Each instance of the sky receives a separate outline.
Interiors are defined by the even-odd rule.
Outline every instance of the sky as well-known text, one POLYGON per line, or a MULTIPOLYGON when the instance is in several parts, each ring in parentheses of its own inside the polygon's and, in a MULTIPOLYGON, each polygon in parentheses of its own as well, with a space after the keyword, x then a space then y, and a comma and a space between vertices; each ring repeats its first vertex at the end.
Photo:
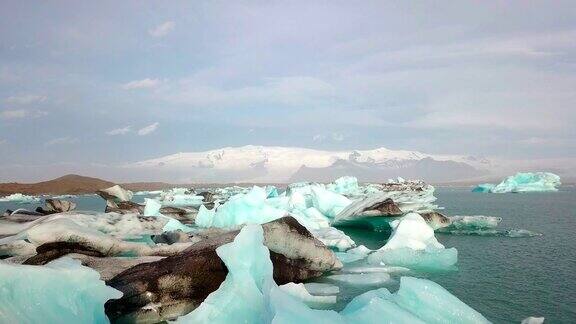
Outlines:
MULTIPOLYGON (((107 166, 153 158, 169 154, 251 144, 306 147, 328 150, 386 148, 414 150, 435 154, 461 154, 512 159, 559 159, 576 157, 576 7, 572 1, 98 1, 5 1, 0 2, 0 168, 37 167, 58 164, 107 166)), ((13 178, 26 176, 15 171, 13 178)))

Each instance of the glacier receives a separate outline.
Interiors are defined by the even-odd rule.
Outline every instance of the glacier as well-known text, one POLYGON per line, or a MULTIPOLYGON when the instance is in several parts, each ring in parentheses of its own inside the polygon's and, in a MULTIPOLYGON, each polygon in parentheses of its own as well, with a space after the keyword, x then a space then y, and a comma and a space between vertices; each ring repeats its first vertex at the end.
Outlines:
POLYGON ((7 323, 110 323, 104 312, 104 303, 110 299, 116 299, 122 296, 121 292, 105 285, 96 271, 81 265, 80 261, 65 257, 51 262, 43 266, 17 265, 0 263, 0 322, 7 323))
POLYGON ((509 176, 500 183, 496 185, 492 184, 480 184, 471 191, 475 192, 498 193, 510 193, 533 192, 540 192, 557 191, 559 186, 561 185, 560 178, 558 175, 548 172, 520 172, 512 176, 509 176))

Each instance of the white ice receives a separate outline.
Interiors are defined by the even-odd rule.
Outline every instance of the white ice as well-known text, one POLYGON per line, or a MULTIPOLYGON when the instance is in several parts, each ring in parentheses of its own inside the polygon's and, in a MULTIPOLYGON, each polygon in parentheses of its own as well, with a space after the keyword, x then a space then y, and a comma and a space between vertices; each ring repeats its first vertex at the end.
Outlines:
POLYGON ((38 197, 26 195, 19 193, 15 193, 4 197, 0 197, 0 202, 15 202, 21 204, 29 204, 36 203, 40 202, 40 198, 38 197))
POLYGON ((442 244, 438 242, 434 235, 434 231, 418 213, 411 213, 398 220, 392 222, 393 231, 387 243, 381 248, 367 257, 370 264, 380 264, 400 266, 412 269, 447 269, 455 265, 457 261, 457 252, 455 248, 446 249, 442 244))

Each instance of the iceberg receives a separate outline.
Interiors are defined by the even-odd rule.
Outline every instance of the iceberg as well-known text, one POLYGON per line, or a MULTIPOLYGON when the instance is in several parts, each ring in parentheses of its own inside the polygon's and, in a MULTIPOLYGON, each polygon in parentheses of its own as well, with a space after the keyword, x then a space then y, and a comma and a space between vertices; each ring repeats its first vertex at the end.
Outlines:
POLYGON ((15 193, 10 195, 3 197, 0 198, 0 202, 14 202, 20 204, 27 204, 38 203, 40 202, 40 198, 38 197, 26 195, 19 193, 15 193))
POLYGON ((515 175, 509 176, 500 183, 496 185, 490 184, 482 184, 471 190, 474 192, 505 193, 536 192, 540 192, 557 191, 561 184, 559 175, 547 172, 528 172, 524 173, 520 172, 515 175))
POLYGON ((543 317, 527 317, 521 321, 521 324, 540 324, 544 323, 545 318, 543 317))
POLYGON ((410 277, 401 277, 399 290, 393 294, 384 288, 367 292, 353 299, 344 309, 341 314, 354 323, 468 323, 472 324, 483 323, 490 323, 485 317, 470 307, 439 285, 429 280, 410 277))
POLYGON ((162 204, 158 201, 154 199, 146 198, 145 199, 144 216, 153 216, 158 217, 167 221, 162 230, 165 232, 180 230, 186 233, 191 232, 193 229, 190 227, 183 224, 179 221, 171 217, 161 214, 160 211, 162 204))
POLYGON ((86 217, 80 214, 68 215, 64 213, 43 218, 19 228, 19 232, 11 236, 0 238, 0 256, 29 255, 35 255, 37 247, 47 243, 73 243, 99 253, 104 256, 125 255, 145 256, 150 255, 172 255, 179 252, 193 243, 180 243, 169 245, 150 245, 139 242, 131 242, 120 239, 119 237, 125 237, 127 232, 134 233, 132 230, 146 228, 149 224, 155 228, 160 224, 164 226, 165 222, 158 223, 153 221, 140 223, 136 217, 136 222, 123 223, 121 219, 114 224, 119 228, 111 230, 114 226, 106 221, 114 218, 105 217, 109 215, 122 218, 127 215, 109 214, 102 216, 86 217))
POLYGON ((115 289, 105 285, 96 271, 81 265, 80 261, 69 258, 62 258, 41 266, 16 265, 0 263, 0 322, 5 323, 110 323, 104 312, 104 304, 107 300, 120 298, 123 294, 115 289))
MULTIPOLYGON (((484 317, 440 286, 428 280, 408 277, 401 277, 400 288, 394 295, 384 288, 368 292, 353 299, 341 313, 330 310, 311 309, 306 303, 316 303, 321 300, 309 293, 305 286, 290 284, 278 287, 272 278, 273 268, 268 249, 263 244, 263 228, 258 225, 246 225, 232 242, 219 247, 215 250, 230 272, 217 290, 212 293, 193 311, 177 319, 177 323, 276 323, 361 323, 489 323, 484 317)), ((373 284, 380 284, 391 278, 386 272, 374 273, 373 284)), ((338 292, 329 286, 322 285, 319 289, 326 292, 338 292)), ((360 273, 354 278, 338 278, 347 281, 359 279, 366 281, 360 273)), ((322 300, 332 302, 333 298, 322 300)))
POLYGON ((327 279, 356 286, 380 286, 390 281, 391 277, 389 273, 383 272, 374 272, 370 273, 360 273, 340 274, 332 275, 327 277, 327 279))
POLYGON ((391 222, 393 231, 387 243, 381 248, 368 256, 368 262, 372 264, 381 264, 405 267, 412 269, 431 270, 449 269, 453 268, 457 261, 457 250, 453 248, 446 249, 442 244, 438 242, 434 235, 434 231, 418 213, 410 213, 398 220, 391 222))
POLYGON ((266 203, 267 194, 265 189, 255 185, 248 193, 235 195, 222 205, 213 210, 209 210, 201 207, 194 223, 200 227, 208 227, 233 228, 243 224, 261 224, 272 221, 287 215, 285 210, 276 208, 271 206, 266 203))
POLYGON ((216 291, 212 293, 192 312, 178 318, 176 323, 269 323, 270 320, 265 299, 265 293, 273 283, 272 275, 273 269, 269 251, 263 244, 263 228, 258 225, 246 225, 235 238, 233 242, 221 246, 216 249, 216 253, 226 265, 229 272, 225 280, 216 291))
POLYGON ((344 196, 334 192, 327 190, 320 186, 311 186, 312 200, 313 206, 317 209, 324 215, 330 218, 334 218, 337 215, 349 205, 353 202, 344 196))
POLYGON ((294 297, 297 298, 311 308, 320 309, 326 308, 336 303, 338 297, 334 295, 320 295, 316 296, 311 294, 307 289, 305 285, 301 283, 297 284, 291 282, 284 285, 279 286, 279 288, 294 297))
POLYGON ((358 181, 356 177, 348 176, 344 176, 335 180, 334 182, 327 185, 326 189, 342 195, 356 196, 361 194, 361 189, 359 185, 358 186, 358 181))
POLYGON ((204 197, 200 195, 196 195, 194 189, 184 188, 174 188, 169 190, 161 192, 159 199, 163 206, 174 207, 188 207, 186 206, 198 207, 202 205, 204 197))

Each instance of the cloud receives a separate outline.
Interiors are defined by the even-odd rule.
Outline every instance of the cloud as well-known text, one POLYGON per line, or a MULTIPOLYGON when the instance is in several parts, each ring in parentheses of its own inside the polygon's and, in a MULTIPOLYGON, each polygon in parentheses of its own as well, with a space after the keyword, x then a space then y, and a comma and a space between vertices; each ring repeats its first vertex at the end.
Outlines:
POLYGON ((0 139, 0 145, 6 144, 8 141, 4 139, 0 139))
POLYGON ((172 21, 167 21, 153 28, 148 31, 149 35, 153 37, 159 38, 163 37, 167 35, 174 30, 176 24, 172 21))
POLYGON ((41 103, 46 101, 47 97, 46 96, 27 94, 29 95, 11 96, 4 100, 7 103, 12 104, 25 105, 35 103, 41 103))
POLYGON ((59 137, 61 138, 56 138, 49 141, 45 143, 46 146, 59 145, 66 145, 79 143, 79 139, 71 137, 59 137))
POLYGON ((155 132, 159 124, 160 123, 156 122, 152 124, 142 128, 137 131, 138 135, 143 136, 147 135, 151 133, 155 132))
POLYGON ((115 136, 113 135, 124 135, 130 132, 131 130, 131 126, 126 126, 126 127, 115 129, 106 132, 107 135, 115 136))
POLYGON ((160 85, 162 81, 158 79, 154 79, 146 78, 147 79, 137 80, 131 81, 122 85, 122 88, 126 90, 139 89, 154 88, 160 85))
POLYGON ((223 106, 236 107, 243 105, 277 105, 306 107, 331 104, 336 95, 335 87, 330 83, 320 78, 306 76, 289 76, 291 77, 267 78, 262 78, 258 84, 254 85, 225 88, 206 85, 205 81, 194 77, 173 83, 159 94, 160 99, 173 103, 199 107, 214 106, 225 107, 223 106))
POLYGON ((0 119, 13 119, 32 118, 36 118, 44 116, 48 114, 48 113, 44 111, 34 110, 14 109, 16 110, 9 110, 1 111, 0 114, 0 119))

